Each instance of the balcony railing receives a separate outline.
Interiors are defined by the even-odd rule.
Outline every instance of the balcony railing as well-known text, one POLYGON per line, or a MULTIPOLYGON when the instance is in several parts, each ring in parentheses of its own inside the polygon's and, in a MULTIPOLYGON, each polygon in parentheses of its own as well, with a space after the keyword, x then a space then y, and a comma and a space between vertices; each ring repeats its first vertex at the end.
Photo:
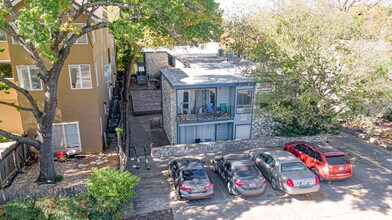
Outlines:
POLYGON ((192 109, 177 107, 177 113, 178 113, 177 117, 179 122, 193 122, 199 121, 220 120, 225 120, 234 118, 234 107, 232 106, 216 107, 207 107, 203 106, 201 107, 192 109))

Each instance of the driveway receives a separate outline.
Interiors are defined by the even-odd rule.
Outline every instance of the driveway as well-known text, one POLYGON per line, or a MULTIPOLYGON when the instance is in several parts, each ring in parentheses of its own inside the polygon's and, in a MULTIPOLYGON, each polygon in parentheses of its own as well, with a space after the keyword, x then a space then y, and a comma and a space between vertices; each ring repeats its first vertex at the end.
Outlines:
MULTIPOLYGON (((314 194, 292 196, 279 191, 273 191, 269 183, 266 190, 261 196, 245 198, 230 196, 221 180, 216 174, 212 172, 211 167, 207 165, 207 171, 212 179, 215 189, 215 196, 211 199, 186 202, 176 201, 173 186, 166 170, 168 161, 174 158, 154 159, 151 172, 142 182, 137 189, 138 197, 135 201, 135 212, 139 214, 148 212, 149 210, 154 211, 160 208, 164 209, 171 208, 175 219, 260 219, 265 217, 269 219, 362 219, 390 219, 392 215, 392 152, 368 144, 347 134, 344 133, 329 139, 327 143, 315 143, 319 145, 328 145, 345 152, 352 160, 354 174, 352 178, 343 181, 327 182, 321 182, 321 188, 319 192, 314 194)), ((208 161, 216 155, 197 155, 203 160, 208 161)))

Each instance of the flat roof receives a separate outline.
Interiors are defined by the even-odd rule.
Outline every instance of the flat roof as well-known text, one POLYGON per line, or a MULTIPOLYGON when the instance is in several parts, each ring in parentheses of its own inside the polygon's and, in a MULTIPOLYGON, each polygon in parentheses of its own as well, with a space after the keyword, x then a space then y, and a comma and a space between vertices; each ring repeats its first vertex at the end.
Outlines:
POLYGON ((248 77, 238 74, 233 73, 224 69, 218 70, 208 70, 201 68, 170 68, 168 69, 161 69, 161 73, 165 76, 173 87, 178 89, 183 88, 206 88, 210 87, 219 86, 255 85, 255 82, 248 77))
POLYGON ((168 52, 172 55, 184 65, 184 68, 177 68, 161 69, 162 74, 167 78, 173 88, 203 88, 218 86, 222 86, 255 85, 255 83, 248 74, 255 66, 253 62, 238 59, 233 61, 226 61, 226 58, 218 56, 218 54, 210 51, 202 51, 198 50, 197 52, 179 53, 168 52))

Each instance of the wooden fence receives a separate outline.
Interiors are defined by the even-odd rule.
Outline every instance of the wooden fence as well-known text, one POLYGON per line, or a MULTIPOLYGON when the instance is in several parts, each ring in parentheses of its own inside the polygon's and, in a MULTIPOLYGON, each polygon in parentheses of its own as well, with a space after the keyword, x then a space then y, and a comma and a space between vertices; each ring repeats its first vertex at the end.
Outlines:
POLYGON ((27 160, 28 154, 28 145, 19 143, 15 143, 3 151, 0 155, 0 181, 1 187, 16 174, 16 172, 20 171, 24 166, 25 161, 27 160))

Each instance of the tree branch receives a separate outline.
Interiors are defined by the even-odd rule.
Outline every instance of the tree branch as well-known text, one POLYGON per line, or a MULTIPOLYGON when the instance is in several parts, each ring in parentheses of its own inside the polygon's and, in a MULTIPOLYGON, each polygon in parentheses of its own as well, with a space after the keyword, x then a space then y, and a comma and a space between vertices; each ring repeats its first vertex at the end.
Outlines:
POLYGON ((32 113, 33 109, 31 108, 29 108, 14 104, 15 103, 5 102, 0 100, 0 104, 1 104, 5 105, 10 106, 19 110, 26 111, 31 111, 32 113))
MULTIPOLYGON (((4 30, 13 37, 18 43, 20 45, 31 55, 34 61, 37 66, 41 70, 38 74, 41 79, 45 81, 48 72, 44 64, 44 63, 36 49, 32 44, 29 44, 25 43, 24 37, 21 35, 17 34, 16 30, 14 30, 12 26, 8 25, 8 27, 4 27, 4 30)), ((15 23, 16 20, 18 20, 18 16, 14 9, 14 7, 11 2, 10 0, 3 0, 5 6, 6 6, 10 13, 12 22, 15 23)))
POLYGON ((40 142, 36 140, 26 137, 25 137, 8 132, 1 129, 0 130, 0 135, 1 135, 7 138, 18 142, 27 144, 32 146, 39 150, 40 147, 40 142))
POLYGON ((38 120, 41 118, 42 114, 42 113, 37 104, 36 103, 35 99, 32 96, 27 90, 20 87, 16 85, 16 84, 1 76, 0 77, 0 82, 2 82, 10 87, 14 89, 25 96, 29 102, 32 107, 33 111, 32 111, 36 119, 38 120))

